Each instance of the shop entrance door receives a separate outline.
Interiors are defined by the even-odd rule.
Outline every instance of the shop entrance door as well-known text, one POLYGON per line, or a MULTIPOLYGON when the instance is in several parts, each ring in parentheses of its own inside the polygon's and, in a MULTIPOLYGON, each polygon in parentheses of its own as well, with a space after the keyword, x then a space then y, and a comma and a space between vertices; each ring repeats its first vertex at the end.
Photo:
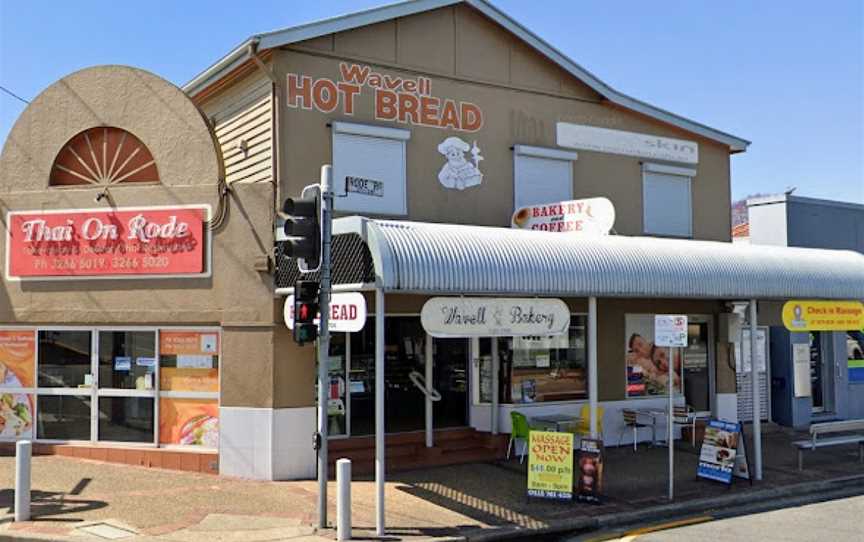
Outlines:
POLYGON ((828 334, 821 332, 810 332, 810 367, 812 402, 812 412, 817 414, 834 412, 833 397, 833 384, 834 380, 832 370, 833 366, 831 362, 826 363, 826 348, 825 339, 828 334))
POLYGON ((95 354, 93 358, 93 371, 95 375, 96 407, 93 430, 96 440, 102 441, 155 444, 156 390, 158 365, 156 357, 156 344, 157 338, 155 330, 118 330, 94 330, 95 354))
POLYGON ((451 427, 462 427, 468 425, 468 364, 470 356, 470 340, 465 338, 439 339, 435 338, 433 342, 433 388, 441 395, 441 400, 434 403, 433 425, 435 429, 451 427))

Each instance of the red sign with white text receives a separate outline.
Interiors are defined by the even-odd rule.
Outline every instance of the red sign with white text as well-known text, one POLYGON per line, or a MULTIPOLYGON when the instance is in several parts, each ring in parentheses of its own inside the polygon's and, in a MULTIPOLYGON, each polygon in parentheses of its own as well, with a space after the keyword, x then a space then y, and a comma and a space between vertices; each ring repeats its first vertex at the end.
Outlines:
POLYGON ((6 270, 8 278, 91 277, 203 274, 206 270, 205 260, 207 252, 204 224, 208 217, 208 209, 202 206, 190 207, 129 208, 125 209, 10 212, 7 217, 6 270))

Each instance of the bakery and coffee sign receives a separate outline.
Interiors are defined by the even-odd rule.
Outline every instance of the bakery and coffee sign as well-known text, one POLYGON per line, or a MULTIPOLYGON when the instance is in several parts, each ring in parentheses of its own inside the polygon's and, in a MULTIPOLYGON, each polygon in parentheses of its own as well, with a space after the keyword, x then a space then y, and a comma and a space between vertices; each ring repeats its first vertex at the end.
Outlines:
POLYGON ((608 234, 614 225, 615 219, 615 210, 611 201, 606 198, 600 197, 578 200, 573 200, 522 207, 515 211, 510 222, 513 228, 544 231, 569 233, 596 236, 608 234))
POLYGON ((325 77, 313 78, 307 75, 292 73, 287 73, 287 106, 326 113, 338 112, 343 115, 353 116, 356 106, 356 97, 366 92, 371 92, 374 98, 374 119, 381 121, 394 121, 399 123, 455 130, 465 132, 475 132, 481 129, 484 121, 482 111, 476 104, 433 95, 432 80, 427 77, 406 77, 381 73, 373 70, 370 66, 343 62, 340 65, 340 80, 333 80, 325 77))
POLYGON ((570 322, 570 310, 561 299, 541 298, 494 298, 472 297, 435 297, 428 300, 424 305, 421 312, 421 322, 426 332, 435 337, 551 336, 563 334, 568 331, 570 322))
POLYGON ((205 223, 208 219, 209 206, 178 206, 172 207, 128 208, 89 210, 16 211, 7 213, 6 258, 6 277, 10 280, 26 279, 135 277, 200 276, 208 273, 209 251, 205 223))

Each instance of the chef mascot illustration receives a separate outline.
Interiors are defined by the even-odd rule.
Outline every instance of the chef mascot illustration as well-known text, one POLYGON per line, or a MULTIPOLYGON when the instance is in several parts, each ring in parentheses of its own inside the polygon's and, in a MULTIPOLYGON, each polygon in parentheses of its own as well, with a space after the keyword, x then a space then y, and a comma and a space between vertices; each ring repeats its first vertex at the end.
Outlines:
POLYGON ((438 175, 439 180, 444 187, 460 190, 481 184, 483 176, 479 169, 479 162, 483 159, 476 141, 470 146, 460 138, 453 136, 446 139, 438 145, 438 151, 447 158, 447 162, 443 166, 438 175), (464 153, 471 152, 472 161, 467 160, 464 153))

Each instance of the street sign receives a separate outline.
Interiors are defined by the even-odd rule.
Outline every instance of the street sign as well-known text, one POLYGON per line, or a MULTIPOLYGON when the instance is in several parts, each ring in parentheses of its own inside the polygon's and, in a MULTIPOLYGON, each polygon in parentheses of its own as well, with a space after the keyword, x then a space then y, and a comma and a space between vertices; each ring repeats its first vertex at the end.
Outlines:
MULTIPOLYGON (((362 330, 366 322, 367 316, 366 300, 362 293, 354 292, 332 293, 329 309, 328 327, 330 332, 356 332, 362 330)), ((290 295, 286 299, 283 312, 286 326, 292 330, 294 326, 294 295, 290 295)), ((314 322, 316 326, 320 324, 320 316, 317 312, 314 316, 314 322)))
POLYGON ((688 347, 688 338, 687 315, 655 315, 654 340, 656 346, 665 347, 688 347))

